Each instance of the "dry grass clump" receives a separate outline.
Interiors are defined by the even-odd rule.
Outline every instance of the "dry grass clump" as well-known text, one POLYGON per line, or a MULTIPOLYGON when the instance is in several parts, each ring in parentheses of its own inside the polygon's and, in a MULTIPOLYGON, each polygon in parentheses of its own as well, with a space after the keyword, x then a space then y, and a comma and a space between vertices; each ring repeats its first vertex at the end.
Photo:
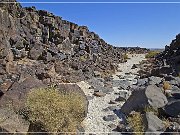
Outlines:
POLYGON ((77 127, 83 119, 85 110, 83 97, 75 93, 66 93, 60 92, 54 88, 52 87, 50 88, 33 89, 28 95, 26 103, 26 108, 28 108, 28 112, 27 116, 29 121, 35 124, 39 124, 42 125, 43 129, 49 132, 76 132, 77 127))
POLYGON ((124 54, 123 57, 125 60, 129 59, 128 54, 124 54))
POLYGON ((134 112, 128 117, 127 121, 132 128, 134 133, 134 134, 139 135, 143 135, 144 134, 144 130, 145 128, 143 124, 143 118, 141 113, 139 112, 134 112))
POLYGON ((163 89, 165 90, 169 90, 171 87, 172 86, 168 83, 170 82, 164 81, 163 84, 163 89))
POLYGON ((147 106, 144 108, 144 112, 153 112, 154 114, 154 115, 158 116, 159 114, 158 109, 156 109, 151 106, 147 106))
POLYGON ((85 62, 87 59, 85 56, 80 56, 80 61, 85 62))
POLYGON ((161 53, 158 51, 149 51, 145 56, 145 58, 154 58, 157 54, 161 53))
POLYGON ((167 119, 169 118, 162 118, 162 121, 166 129, 167 128, 171 125, 171 122, 167 119))

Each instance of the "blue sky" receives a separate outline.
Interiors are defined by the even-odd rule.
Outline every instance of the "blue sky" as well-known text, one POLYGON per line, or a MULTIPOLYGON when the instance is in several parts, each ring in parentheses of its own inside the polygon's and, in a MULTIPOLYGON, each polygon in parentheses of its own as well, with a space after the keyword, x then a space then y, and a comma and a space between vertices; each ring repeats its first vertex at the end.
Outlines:
MULTIPOLYGON (((36 6, 37 9, 42 9, 47 10, 59 16, 63 17, 63 19, 76 23, 79 25, 84 25, 88 26, 90 31, 94 31, 96 33, 108 43, 117 46, 137 46, 149 48, 163 48, 165 45, 170 44, 171 40, 174 39, 177 34, 180 33, 180 4, 132 4, 134 3, 128 4, 56 4, 43 4, 31 3, 29 4, 21 4, 24 6, 36 6)), ((81 1, 85 2, 90 1, 98 1, 96 0, 67 0, 70 2, 77 1, 81 1)), ((18 0, 25 2, 31 2, 34 0, 18 0)), ((39 2, 48 1, 53 1, 51 0, 35 0, 39 2)), ((168 0, 158 0, 158 2, 164 2, 168 0)), ((107 1, 112 2, 109 0, 97 0, 100 1, 107 1)), ((180 2, 179 0, 174 0, 174 2, 180 2)), ((55 2, 61 0, 52 0, 55 2)), ((115 2, 121 0, 112 0, 115 2)), ((134 2, 136 0, 128 0, 134 2)), ((62 0, 60 1, 66 1, 62 0)))

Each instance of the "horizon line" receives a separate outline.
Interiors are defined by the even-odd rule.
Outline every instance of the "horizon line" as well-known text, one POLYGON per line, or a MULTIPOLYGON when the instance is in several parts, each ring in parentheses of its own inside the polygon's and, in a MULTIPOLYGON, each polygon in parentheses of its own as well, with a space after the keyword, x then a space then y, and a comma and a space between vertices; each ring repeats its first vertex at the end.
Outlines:
POLYGON ((46 1, 42 2, 38 1, 40 2, 36 1, 26 2, 27 1, 22 2, 24 1, 20 2, 22 1, 18 2, 0 2, 1 3, 22 3, 29 4, 33 3, 44 4, 54 4, 56 3, 59 4, 57 3, 62 4, 180 4, 180 2, 149 2, 151 1, 147 2, 137 2, 139 1, 135 2, 89 2, 91 1, 87 2, 82 2, 78 1, 74 2, 70 2, 66 1, 67 2, 63 1, 65 2, 58 2, 52 1, 50 2, 46 1))

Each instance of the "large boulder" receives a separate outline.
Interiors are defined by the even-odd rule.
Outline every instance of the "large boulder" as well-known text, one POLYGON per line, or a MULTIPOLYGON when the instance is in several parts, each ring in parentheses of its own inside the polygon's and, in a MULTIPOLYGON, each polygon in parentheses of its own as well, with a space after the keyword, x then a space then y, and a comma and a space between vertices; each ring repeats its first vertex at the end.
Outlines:
POLYGON ((26 78, 23 82, 17 83, 19 82, 15 82, 11 87, 11 89, 10 89, 4 94, 0 100, 0 108, 3 108, 5 106, 10 105, 8 104, 13 105, 13 106, 17 111, 24 106, 24 103, 27 96, 27 94, 31 89, 36 88, 45 87, 45 85, 39 80, 33 77, 30 77, 26 78))
POLYGON ((166 114, 173 117, 180 117, 180 100, 177 100, 169 102, 164 108, 163 108, 166 114))
POLYGON ((161 76, 163 74, 171 75, 173 72, 173 71, 172 67, 168 66, 164 66, 162 67, 154 68, 151 72, 152 75, 155 76, 161 76))
POLYGON ((15 112, 19 112, 19 111, 24 105, 24 104, 27 94, 31 89, 36 88, 45 87, 45 85, 40 81, 35 78, 31 77, 27 78, 22 82, 20 83, 14 83, 11 88, 3 95, 2 96, 0 100, 0 131, 5 132, 27 132, 29 128, 29 123, 24 119, 17 113, 15 112))
POLYGON ((144 90, 143 88, 139 89, 133 91, 132 94, 121 108, 122 112, 129 114, 132 111, 141 110, 148 106, 151 106, 155 108, 159 108, 164 107, 167 103, 168 102, 166 97, 163 93, 162 90, 155 85, 151 85, 147 86, 144 90))

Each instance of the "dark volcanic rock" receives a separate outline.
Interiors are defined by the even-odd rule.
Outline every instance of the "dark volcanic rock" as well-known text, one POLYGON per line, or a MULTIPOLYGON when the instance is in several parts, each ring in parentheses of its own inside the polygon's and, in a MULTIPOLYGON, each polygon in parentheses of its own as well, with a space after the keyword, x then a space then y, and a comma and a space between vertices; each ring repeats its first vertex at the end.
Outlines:
POLYGON ((173 117, 180 117, 180 100, 174 100, 176 101, 172 101, 167 104, 164 108, 165 113, 173 117))
POLYGON ((169 46, 165 46, 165 50, 157 56, 156 61, 157 59, 157 63, 162 66, 163 65, 168 65, 172 68, 170 69, 169 69, 166 67, 167 68, 162 70, 165 71, 168 73, 172 73, 176 72, 176 76, 178 74, 180 70, 179 67, 180 63, 179 65, 180 61, 180 46, 179 48, 180 40, 180 35, 179 33, 176 37, 176 39, 172 40, 171 44, 169 46))
POLYGON ((23 81, 24 82, 18 83, 17 82, 13 84, 10 90, 5 93, 2 97, 0 101, 1 101, 0 103, 0 107, 4 107, 5 106, 9 104, 7 103, 11 103, 14 107, 15 109, 19 109, 24 106, 24 101, 26 98, 28 93, 31 89, 36 88, 45 87, 45 85, 39 80, 35 78, 31 77, 28 78, 23 81))
POLYGON ((105 121, 113 121, 117 119, 117 116, 115 115, 106 115, 108 116, 104 116, 103 119, 105 121))
POLYGON ((149 85, 147 88, 143 89, 138 89, 133 91, 132 94, 122 107, 121 109, 122 111, 123 112, 128 114, 132 111, 141 110, 147 106, 149 106, 149 105, 155 108, 160 108, 166 105, 168 101, 167 100, 166 96, 162 93, 161 89, 154 85, 149 85))
MULTIPOLYGON (((8 74, 5 66, 7 62, 17 61, 24 59, 28 59, 35 60, 38 64, 42 62, 45 64, 51 62, 55 64, 56 72, 62 76, 61 82, 75 82, 83 80, 92 78, 94 76, 102 76, 105 74, 113 72, 118 68, 117 64, 120 62, 124 62, 123 53, 127 52, 127 51, 139 53, 146 52, 148 49, 137 48, 124 48, 114 47, 108 44, 95 33, 94 32, 90 32, 86 26, 79 26, 71 22, 64 20, 60 17, 56 16, 51 13, 47 11, 41 10, 37 10, 33 7, 27 7, 23 8, 18 2, 16 5, 16 0, 2 0, 6 2, 10 1, 12 3, 1 3, 0 12, 0 61, 4 60, 4 64, 0 63, 0 75, 8 74)), ((21 65, 16 65, 19 70, 21 65)), ((17 72, 13 73, 16 74, 17 72)))

